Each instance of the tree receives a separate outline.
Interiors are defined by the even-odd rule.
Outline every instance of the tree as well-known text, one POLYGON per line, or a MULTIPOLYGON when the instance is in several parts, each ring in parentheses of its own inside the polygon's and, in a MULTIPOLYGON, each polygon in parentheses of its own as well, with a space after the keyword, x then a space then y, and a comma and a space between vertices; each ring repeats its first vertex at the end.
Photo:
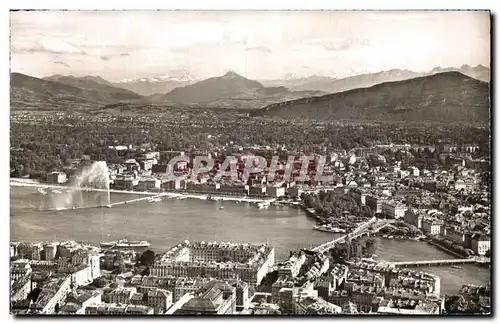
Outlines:
POLYGON ((97 287, 93 285, 90 285, 82 287, 84 290, 96 290, 97 288, 97 287))
POLYGON ((147 251, 143 252, 140 258, 140 264, 148 267, 153 265, 155 260, 155 253, 151 250, 145 250, 147 251))
POLYGON ((112 273, 115 274, 119 274, 123 273, 127 271, 127 269, 124 263, 122 262, 115 264, 112 273))
POLYGON ((373 256, 375 254, 376 248, 376 240, 372 238, 370 238, 365 242, 366 250, 366 255, 369 257, 373 256))
POLYGON ((107 280, 102 277, 101 277, 94 279, 94 280, 92 284, 96 287, 98 288, 102 288, 104 287, 108 284, 107 280))
POLYGON ((135 254, 135 266, 139 266, 140 264, 141 253, 137 252, 135 254))
POLYGON ((362 251, 359 251, 358 249, 358 258, 364 256, 368 255, 367 254, 366 251, 366 249, 367 251, 366 246, 362 245, 360 250, 362 251))
POLYGON ((123 273, 127 271, 127 269, 124 263, 120 263, 117 269, 118 273, 123 273))
POLYGON ((491 249, 489 249, 485 254, 486 257, 491 257, 491 249))
POLYGON ((139 273, 141 274, 139 275, 144 276, 149 276, 150 274, 150 269, 151 268, 147 267, 139 273))
POLYGON ((36 302, 40 293, 41 293, 41 288, 37 287, 36 287, 28 294, 27 299, 32 300, 30 301, 36 302))

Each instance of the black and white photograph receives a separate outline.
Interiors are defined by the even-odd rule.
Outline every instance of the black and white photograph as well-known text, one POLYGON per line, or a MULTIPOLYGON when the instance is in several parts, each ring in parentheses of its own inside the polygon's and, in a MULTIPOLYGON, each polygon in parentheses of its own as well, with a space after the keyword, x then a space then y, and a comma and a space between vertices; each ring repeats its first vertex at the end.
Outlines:
POLYGON ((331 316, 425 316, 446 317, 461 315, 481 317, 492 316, 492 126, 491 71, 492 13, 485 10, 63 10, 10 10, 9 145, 10 172, 9 229, 10 314, 16 317, 77 316, 284 316, 324 315, 331 316))

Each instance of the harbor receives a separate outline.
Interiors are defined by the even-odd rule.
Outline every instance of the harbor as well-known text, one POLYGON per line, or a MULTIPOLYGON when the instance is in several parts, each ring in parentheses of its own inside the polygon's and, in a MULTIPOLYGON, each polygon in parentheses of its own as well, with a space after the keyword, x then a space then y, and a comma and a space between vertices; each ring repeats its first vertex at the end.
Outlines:
MULTIPOLYGON (((97 246, 102 242, 113 242, 127 237, 147 241, 151 244, 148 248, 158 253, 166 250, 176 243, 185 239, 201 241, 266 242, 276 248, 276 260, 287 260, 290 251, 319 245, 343 235, 312 230, 315 223, 301 208, 281 208, 272 205, 268 208, 259 210, 254 203, 177 199, 164 199, 157 203, 149 203, 145 200, 112 208, 64 210, 40 210, 49 198, 39 193, 35 187, 11 187, 12 206, 11 231, 13 241, 75 240, 84 241, 97 246)), ((449 254, 432 245, 411 240, 393 240, 376 236, 377 246, 376 253, 379 259, 395 262, 409 260, 452 259, 449 254)), ((490 280, 489 269, 472 264, 464 264, 462 270, 450 266, 424 267, 428 271, 441 275, 444 292, 454 292, 460 285, 469 283, 484 284, 490 280)), ((130 199, 131 194, 111 193, 111 203, 130 199)), ((83 194, 87 200, 92 198, 92 193, 88 192, 83 194)), ((106 194, 98 193, 104 200, 106 194)))

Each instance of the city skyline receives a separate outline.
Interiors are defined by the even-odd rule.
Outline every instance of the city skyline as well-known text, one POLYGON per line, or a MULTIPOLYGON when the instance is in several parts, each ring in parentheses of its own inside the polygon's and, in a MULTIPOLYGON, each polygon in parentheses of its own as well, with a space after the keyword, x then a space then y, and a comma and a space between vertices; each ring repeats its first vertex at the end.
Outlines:
POLYGON ((97 75, 114 82, 151 76, 168 75, 200 79, 222 75, 228 71, 233 71, 251 79, 280 79, 294 76, 301 77, 313 75, 340 77, 393 69, 404 69, 416 71, 428 71, 435 67, 459 67, 464 64, 490 66, 490 32, 489 11, 414 11, 410 12, 352 11, 148 11, 11 11, 11 71, 41 77, 56 74, 81 76, 86 75, 97 75))

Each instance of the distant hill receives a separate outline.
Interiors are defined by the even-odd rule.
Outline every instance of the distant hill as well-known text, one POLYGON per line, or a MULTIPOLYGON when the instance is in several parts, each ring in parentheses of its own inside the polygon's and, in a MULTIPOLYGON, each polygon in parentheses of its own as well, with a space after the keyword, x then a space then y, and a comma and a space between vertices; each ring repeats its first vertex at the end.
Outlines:
POLYGON ((438 67, 434 68, 431 72, 433 74, 438 73, 455 71, 484 82, 490 82, 491 78, 490 69, 484 66, 480 65, 473 67, 467 65, 463 65, 459 68, 444 68, 438 67))
POLYGON ((222 76, 210 78, 187 86, 176 88, 166 94, 157 94, 147 97, 150 102, 158 104, 164 104, 194 107, 216 107, 239 108, 247 109, 254 108, 261 108, 269 104, 313 95, 319 95, 324 93, 317 91, 309 91, 291 92, 284 87, 265 87, 256 81, 248 79, 234 72, 229 72, 222 76))
POLYGON ((311 76, 303 78, 294 78, 282 80, 265 80, 259 81, 265 86, 282 86, 286 87, 291 91, 296 91, 315 90, 330 93, 341 92, 358 88, 370 87, 377 84, 388 82, 401 81, 413 78, 430 75, 438 73, 456 71, 481 81, 486 82, 490 82, 490 69, 481 65, 474 67, 468 65, 464 65, 459 68, 445 68, 437 67, 430 71, 426 72, 417 72, 406 70, 395 69, 386 71, 356 75, 344 78, 339 78, 320 76, 311 76))
POLYGON ((85 79, 86 78, 60 77, 62 76, 51 78, 61 80, 62 82, 53 81, 29 76, 19 73, 11 73, 10 88, 11 110, 59 110, 70 111, 102 106, 108 104, 124 101, 130 101, 131 99, 140 100, 141 96, 107 85, 105 80, 85 79), (70 84, 63 83, 70 80, 70 84))
POLYGON ((264 88, 259 82, 248 79, 233 72, 229 72, 220 77, 215 77, 204 80, 191 85, 186 86, 174 89, 163 97, 165 100, 170 102, 187 103, 193 102, 204 103, 225 98, 231 98, 239 95, 242 93, 264 88))
POLYGON ((324 120, 354 119, 365 120, 420 121, 441 121, 445 122, 466 121, 488 122, 490 115, 489 84, 464 75, 458 72, 446 72, 402 81, 383 83, 367 88, 361 88, 322 96, 299 99, 271 105, 253 113, 254 116, 272 116, 319 119, 324 120))
POLYGON ((106 95, 110 100, 114 100, 118 101, 123 100, 133 100, 140 99, 142 96, 128 90, 114 86, 114 85, 98 76, 91 76, 77 77, 71 76, 53 75, 53 76, 42 78, 45 80, 52 81, 76 87, 87 90, 94 90, 106 95))
POLYGON ((76 77, 69 75, 51 75, 53 76, 43 77, 42 79, 50 81, 58 82, 68 84, 78 85, 81 86, 85 86, 89 84, 88 86, 92 86, 93 83, 96 83, 102 85, 112 86, 112 84, 108 81, 99 76, 90 76, 76 77))

